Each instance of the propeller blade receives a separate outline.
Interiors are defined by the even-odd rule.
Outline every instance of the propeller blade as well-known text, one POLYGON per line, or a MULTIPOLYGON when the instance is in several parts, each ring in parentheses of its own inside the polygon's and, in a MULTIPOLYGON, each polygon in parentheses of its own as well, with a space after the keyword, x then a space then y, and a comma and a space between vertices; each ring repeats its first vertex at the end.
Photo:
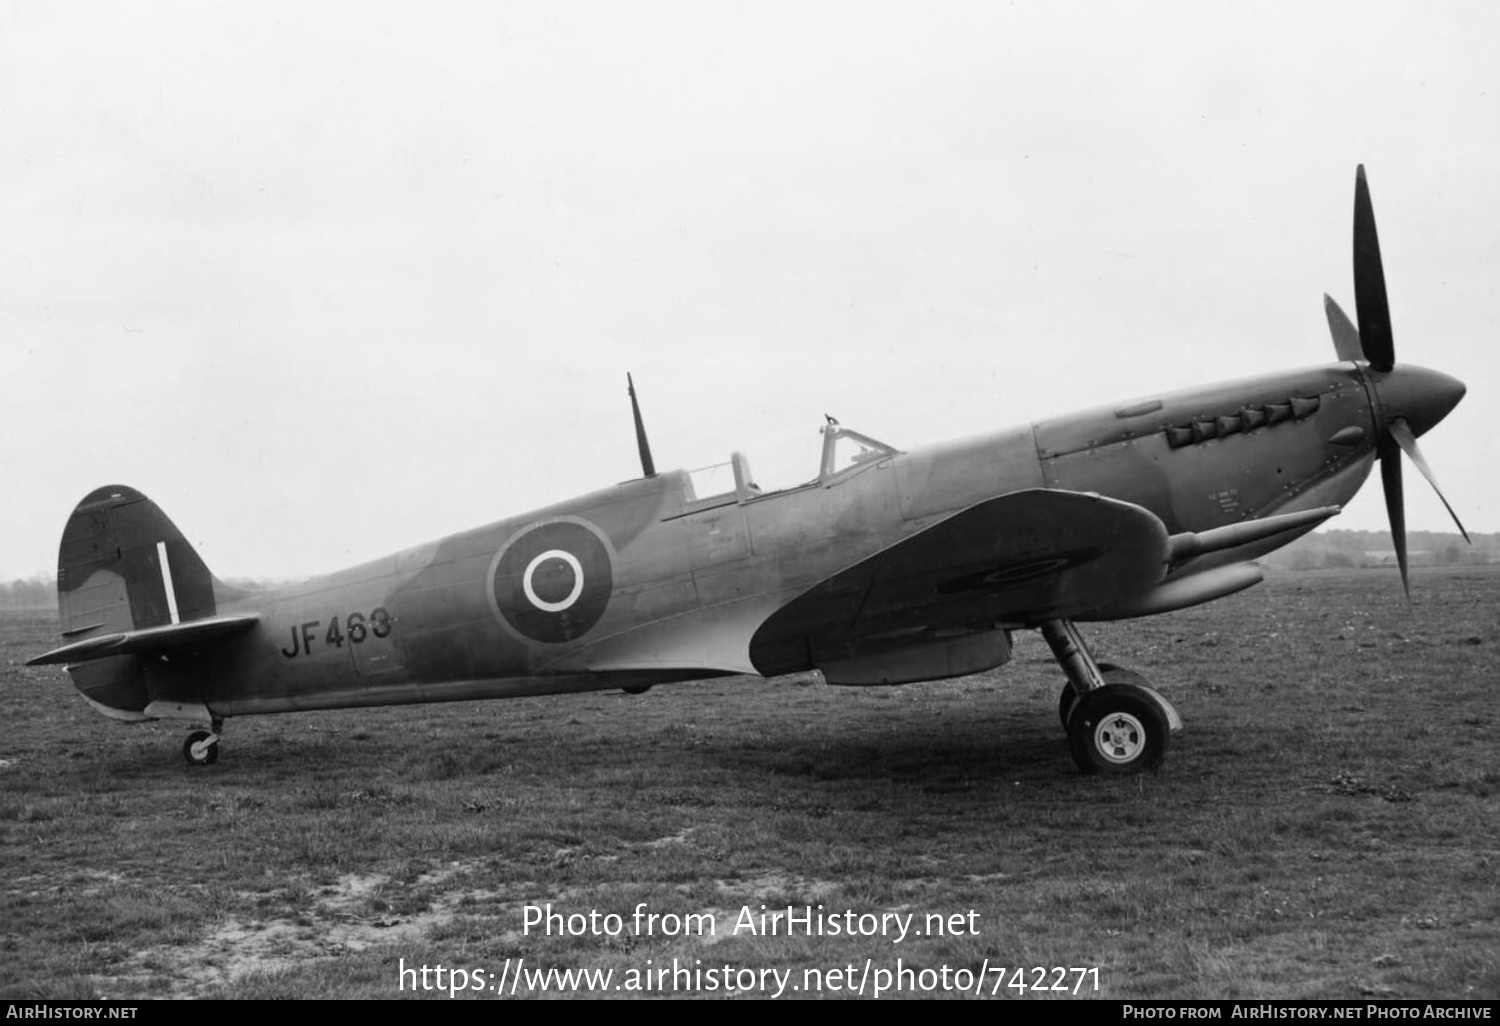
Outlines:
POLYGON ((1394 343, 1382 262, 1372 205, 1364 168, 1361 164, 1357 170, 1354 222, 1354 272, 1359 338, 1362 350, 1372 369, 1387 373, 1394 366, 1394 343))
POLYGON ((1380 446, 1381 476, 1392 537, 1404 588, 1408 601, 1410 596, 1407 548, 1406 541, 1400 448, 1383 440, 1380 446))
POLYGON ((1405 419, 1396 418, 1387 425, 1388 432, 1401 449, 1414 463, 1436 493, 1466 541, 1472 544, 1464 527, 1444 495, 1418 446, 1415 435, 1405 419))
POLYGON ((1324 298, 1325 311, 1337 356, 1340 361, 1356 361, 1364 358, 1358 330, 1350 320, 1342 309, 1326 292, 1324 298))

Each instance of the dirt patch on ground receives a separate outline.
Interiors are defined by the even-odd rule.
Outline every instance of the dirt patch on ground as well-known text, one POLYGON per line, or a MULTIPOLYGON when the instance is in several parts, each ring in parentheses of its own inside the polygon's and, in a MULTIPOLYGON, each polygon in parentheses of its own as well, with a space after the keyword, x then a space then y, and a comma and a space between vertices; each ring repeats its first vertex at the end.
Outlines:
MULTIPOLYGON (((134 953, 123 972, 89 978, 102 998, 142 994, 187 999, 211 996, 239 979, 254 974, 273 974, 306 966, 315 960, 332 960, 383 946, 418 943, 459 916, 496 921, 495 939, 519 945, 524 939, 514 927, 525 904, 568 903, 570 892, 533 881, 517 883, 500 890, 462 886, 462 879, 483 870, 483 862, 456 862, 406 884, 381 874, 349 874, 313 889, 295 915, 229 916, 192 943, 153 946, 134 953), (405 913, 373 912, 383 895, 419 888, 439 891, 425 910, 405 913)), ((815 902, 836 893, 837 884, 778 871, 746 879, 715 881, 727 904, 692 910, 690 915, 711 917, 716 929, 696 937, 706 947, 728 938, 746 908, 758 915, 759 905, 775 895, 800 894, 815 902)), ((98 873, 88 884, 100 888, 126 884, 120 873, 98 873)), ((647 850, 683 842, 691 831, 642 844, 647 850)), ((259 895, 236 891, 233 896, 251 906, 259 895)), ((768 907, 769 914, 784 911, 784 906, 768 907)))
MULTIPOLYGON (((137 952, 127 964, 127 972, 91 978, 103 998, 120 992, 139 993, 145 988, 170 998, 205 997, 239 978, 254 973, 275 973, 319 959, 337 958, 383 945, 418 940, 433 928, 449 922, 466 906, 493 902, 502 895, 491 890, 458 888, 441 893, 425 911, 412 914, 371 913, 372 901, 386 891, 413 886, 440 887, 466 874, 472 867, 457 862, 444 869, 426 874, 408 886, 380 874, 349 874, 312 890, 309 902, 293 916, 227 917, 195 943, 154 946, 137 952)), ((247 904, 255 904, 256 893, 234 892, 247 904)))

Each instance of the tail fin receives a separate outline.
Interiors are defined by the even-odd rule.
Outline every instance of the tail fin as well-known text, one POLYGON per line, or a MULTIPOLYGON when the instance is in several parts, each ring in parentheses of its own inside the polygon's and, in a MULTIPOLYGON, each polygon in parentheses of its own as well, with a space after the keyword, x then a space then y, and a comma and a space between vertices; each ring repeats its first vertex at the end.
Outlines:
POLYGON ((77 506, 65 526, 59 552, 58 578, 59 610, 64 636, 126 632, 196 620, 216 615, 219 595, 228 596, 191 544, 156 504, 134 489, 113 484, 93 491, 77 506))
POLYGON ((153 677, 145 658, 170 651, 199 649, 250 629, 259 620, 255 614, 216 616, 219 603, 241 595, 216 581, 192 545, 152 501, 131 488, 115 485, 98 489, 84 498, 65 524, 59 555, 58 584, 60 618, 65 645, 27 661, 29 665, 66 664, 76 687, 95 708, 113 718, 135 722, 169 715, 208 720, 212 715, 194 693, 180 693, 153 677))

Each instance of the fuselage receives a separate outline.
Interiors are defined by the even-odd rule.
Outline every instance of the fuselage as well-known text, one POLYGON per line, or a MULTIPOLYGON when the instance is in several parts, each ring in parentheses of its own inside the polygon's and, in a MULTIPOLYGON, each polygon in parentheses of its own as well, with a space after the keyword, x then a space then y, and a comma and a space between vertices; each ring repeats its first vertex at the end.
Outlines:
MULTIPOLYGON (((1424 431, 1456 403, 1463 387, 1437 373, 1404 367, 1377 380, 1363 364, 1341 363, 1273 374, 1103 407, 904 453, 839 428, 827 429, 823 474, 795 488, 760 493, 742 456, 731 461, 733 486, 710 496, 683 470, 637 479, 298 585, 220 600, 220 614, 253 613, 261 618, 252 630, 194 659, 152 663, 143 669, 152 701, 203 703, 217 716, 631 687, 731 673, 784 673, 814 665, 758 665, 751 656, 750 635, 774 610, 827 577, 980 501, 1031 488, 1093 493, 1139 505, 1159 518, 1169 533, 1198 532, 1271 515, 1346 503, 1370 472, 1385 419, 1399 414, 1424 431), (857 457, 841 462, 831 455, 837 440, 857 442, 857 457)), ((1173 566, 1170 581, 1244 562, 1293 539, 1297 531, 1173 566)))

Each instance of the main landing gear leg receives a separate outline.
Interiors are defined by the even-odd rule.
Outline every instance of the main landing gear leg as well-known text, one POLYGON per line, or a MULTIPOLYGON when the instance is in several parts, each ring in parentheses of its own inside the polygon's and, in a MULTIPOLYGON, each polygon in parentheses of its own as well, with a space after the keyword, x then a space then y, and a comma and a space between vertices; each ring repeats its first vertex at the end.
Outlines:
POLYGON ((216 763, 219 755, 219 742, 223 727, 223 719, 219 717, 212 717, 210 731, 196 731, 189 735, 184 743, 182 751, 184 759, 189 765, 204 766, 216 763))
POLYGON ((1073 709, 1081 696, 1093 690, 1103 687, 1105 683, 1101 668, 1094 660, 1075 624, 1070 620, 1053 620, 1044 623, 1040 629, 1055 658, 1067 677, 1059 702, 1059 714, 1063 727, 1067 729, 1073 709))
POLYGON ((1096 662, 1073 621, 1052 620, 1041 625, 1042 634, 1068 679, 1059 700, 1059 716, 1068 734, 1071 753, 1081 772, 1129 773, 1157 767, 1165 757, 1170 731, 1181 728, 1181 720, 1171 705, 1135 672, 1096 662))

